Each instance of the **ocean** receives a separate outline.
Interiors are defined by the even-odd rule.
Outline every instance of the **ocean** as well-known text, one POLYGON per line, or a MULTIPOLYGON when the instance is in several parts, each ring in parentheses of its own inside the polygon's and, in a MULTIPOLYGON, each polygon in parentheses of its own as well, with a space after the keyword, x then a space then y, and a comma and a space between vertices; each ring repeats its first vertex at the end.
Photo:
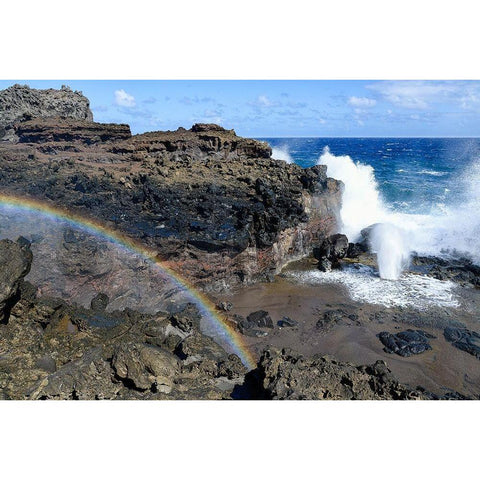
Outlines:
POLYGON ((296 163, 304 168, 320 163, 327 164, 327 175, 343 180, 346 185, 342 213, 345 233, 353 240, 357 239, 361 229, 377 222, 390 223, 402 229, 409 237, 409 248, 420 254, 450 255, 457 254, 469 256, 476 262, 480 262, 480 138, 261 138, 272 146, 273 157, 296 163))
POLYGON ((374 225, 371 236, 371 248, 377 259, 377 268, 363 265, 346 266, 342 270, 326 273, 315 270, 292 275, 299 281, 312 284, 340 283, 347 287, 353 300, 390 306, 413 307, 423 309, 432 306, 459 307, 455 284, 451 282, 443 282, 430 277, 413 274, 407 270, 412 254, 441 257, 447 259, 466 258, 480 265, 480 139, 474 138, 262 138, 272 146, 274 158, 296 163, 304 168, 323 163, 327 168, 327 175, 340 180, 345 184, 340 215, 340 231, 348 236, 350 241, 360 241, 362 229, 374 225))

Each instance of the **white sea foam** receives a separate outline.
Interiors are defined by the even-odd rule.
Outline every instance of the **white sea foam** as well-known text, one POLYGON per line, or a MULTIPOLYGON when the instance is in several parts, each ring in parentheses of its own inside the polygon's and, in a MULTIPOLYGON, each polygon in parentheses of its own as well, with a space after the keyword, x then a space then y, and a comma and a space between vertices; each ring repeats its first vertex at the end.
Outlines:
POLYGON ((348 290, 352 300, 360 302, 381 305, 388 307, 410 307, 419 310, 425 310, 431 307, 445 307, 456 308, 460 306, 459 300, 455 294, 456 284, 449 281, 441 281, 427 276, 411 274, 403 274, 398 281, 381 280, 373 268, 359 264, 344 269, 325 273, 320 271, 293 272, 288 275, 299 282, 311 285, 333 283, 343 284, 348 290))
POLYGON ((279 147, 273 147, 272 150, 272 158, 279 160, 283 160, 287 162, 288 163, 293 163, 294 160, 292 158, 289 152, 289 150, 287 146, 283 146, 279 147))
POLYGON ((357 241, 361 230, 369 225, 380 223, 390 225, 379 232, 387 237, 383 240, 376 238, 376 250, 382 245, 381 253, 378 257, 380 273, 384 272, 390 279, 393 271, 401 271, 405 259, 411 250, 423 255, 465 255, 480 264, 480 160, 466 170, 464 177, 456 180, 464 186, 464 200, 455 204, 442 204, 433 211, 423 214, 400 213, 387 206, 380 196, 373 167, 354 161, 348 156, 335 156, 326 148, 320 157, 318 163, 327 165, 327 174, 342 181, 346 185, 342 200, 341 219, 342 223, 341 230, 353 241, 357 241), (397 259, 394 265, 388 263, 394 261, 389 257, 388 251, 397 259))
POLYGON ((440 172, 432 170, 423 170, 416 172, 419 174, 434 176, 442 176, 446 175, 446 172, 440 172))

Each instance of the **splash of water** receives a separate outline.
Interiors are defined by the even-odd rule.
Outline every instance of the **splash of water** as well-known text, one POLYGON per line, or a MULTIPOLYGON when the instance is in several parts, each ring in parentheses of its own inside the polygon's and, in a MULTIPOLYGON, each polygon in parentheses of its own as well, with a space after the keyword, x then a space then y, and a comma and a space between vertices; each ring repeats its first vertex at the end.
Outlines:
POLYGON ((380 223, 374 225, 371 230, 369 237, 370 247, 371 251, 377 255, 377 261, 380 278, 390 280, 398 280, 402 272, 408 265, 410 257, 410 249, 406 232, 393 224, 387 223, 380 223))
POLYGON ((282 160, 288 163, 293 163, 293 159, 290 154, 287 146, 282 146, 280 147, 273 147, 272 150, 272 158, 279 160, 282 160))
POLYGON ((384 278, 398 278, 399 274, 408 263, 409 252, 414 251, 420 255, 447 256, 465 256, 480 265, 480 160, 476 160, 466 169, 463 177, 454 180, 463 186, 464 193, 461 199, 457 198, 455 203, 437 205, 424 214, 414 214, 397 212, 386 205, 381 197, 372 167, 352 160, 349 155, 339 156, 332 155, 327 146, 317 162, 326 165, 328 175, 343 181, 345 186, 342 201, 341 217, 342 229, 352 241, 359 241, 360 230, 373 224, 384 224, 374 231, 372 250, 377 253, 380 275, 384 278))

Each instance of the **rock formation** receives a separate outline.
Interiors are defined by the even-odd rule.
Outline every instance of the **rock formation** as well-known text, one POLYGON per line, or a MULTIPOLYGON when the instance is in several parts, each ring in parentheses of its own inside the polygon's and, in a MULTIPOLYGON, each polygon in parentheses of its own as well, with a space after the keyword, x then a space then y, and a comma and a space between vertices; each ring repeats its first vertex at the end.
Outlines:
POLYGON ((89 106, 89 100, 79 92, 75 92, 64 85, 60 90, 51 89, 43 90, 32 89, 25 85, 20 85, 16 84, 0 92, 0 140, 16 140, 14 129, 15 124, 29 119, 40 117, 44 118, 49 117, 63 117, 72 119, 93 121, 93 115, 89 106))
MULTIPOLYGON (((209 291, 270 278, 288 262, 311 253, 313 246, 335 230, 341 195, 339 182, 326 176, 326 166, 317 166, 307 169, 271 158, 271 149, 266 143, 237 136, 234 131, 210 124, 196 124, 189 130, 181 128, 173 132, 153 132, 131 136, 128 126, 92 123, 87 103, 80 101, 76 108, 37 110, 50 118, 36 118, 15 123, 17 143, 0 142, 0 187, 4 193, 32 197, 75 212, 142 241, 147 246, 157 250, 160 258, 199 287, 209 291)), ((12 87, 2 93, 14 107, 19 97, 17 111, 24 109, 24 87, 12 87)), ((52 98, 51 105, 57 105, 62 98, 81 98, 69 90, 43 92, 41 98, 52 98)), ((11 116, 5 107, 0 107, 0 120, 5 124, 11 116)))

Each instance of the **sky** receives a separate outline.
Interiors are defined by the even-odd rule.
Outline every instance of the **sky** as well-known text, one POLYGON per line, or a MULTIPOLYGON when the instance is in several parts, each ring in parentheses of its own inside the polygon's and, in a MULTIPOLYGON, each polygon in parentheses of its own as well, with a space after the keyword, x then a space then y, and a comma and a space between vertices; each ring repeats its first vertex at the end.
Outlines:
POLYGON ((0 80, 0 90, 16 83, 26 84, 33 88, 59 88, 65 84, 89 97, 95 122, 129 123, 133 134, 157 130, 174 130, 181 126, 187 128, 196 123, 217 123, 228 129, 234 129, 238 135, 253 137, 480 137, 480 81, 454 81, 304 80, 211 80, 160 80, 156 81, 128 80, 54 80, 50 81, 0 80))

